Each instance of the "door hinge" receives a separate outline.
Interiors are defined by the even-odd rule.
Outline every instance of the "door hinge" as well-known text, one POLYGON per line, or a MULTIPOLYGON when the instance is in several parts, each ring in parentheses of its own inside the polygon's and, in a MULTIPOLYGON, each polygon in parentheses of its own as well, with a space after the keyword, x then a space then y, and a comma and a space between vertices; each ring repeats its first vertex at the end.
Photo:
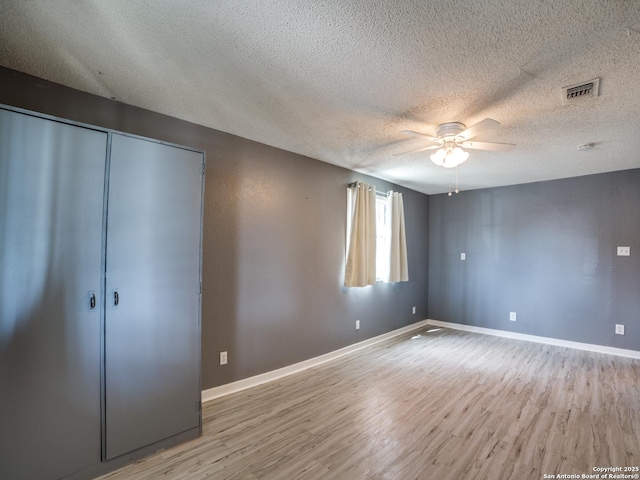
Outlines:
POLYGON ((197 282, 196 287, 197 293, 200 294, 201 294, 202 290, 201 282, 197 282))
POLYGON ((202 163, 202 167, 201 172, 203 176, 205 174, 206 166, 204 162, 202 163))

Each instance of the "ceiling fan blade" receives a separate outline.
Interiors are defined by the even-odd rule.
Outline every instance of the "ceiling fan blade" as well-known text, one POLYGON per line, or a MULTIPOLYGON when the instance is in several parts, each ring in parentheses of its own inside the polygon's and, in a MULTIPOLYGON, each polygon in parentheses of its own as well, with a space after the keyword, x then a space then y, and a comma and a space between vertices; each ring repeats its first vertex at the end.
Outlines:
POLYGON ((425 139, 432 142, 432 143, 436 143, 439 145, 443 144, 442 143, 441 139, 432 136, 417 132, 413 131, 406 130, 401 132, 401 133, 412 136, 425 139))
POLYGON ((502 151, 504 152, 512 150, 515 146, 514 144, 488 142, 464 142, 460 144, 461 147, 469 149, 485 150, 494 151, 502 151))
POLYGON ((465 140, 468 140, 482 133, 493 129, 499 126, 501 124, 494 120, 489 118, 485 118, 485 119, 470 127, 458 134, 457 137, 460 137, 465 140))
POLYGON ((410 151, 406 151, 401 153, 394 154, 393 156, 398 156, 407 154, 414 153, 422 151, 435 149, 440 148, 440 145, 432 145, 434 146, 421 147, 423 148, 415 149, 410 151))

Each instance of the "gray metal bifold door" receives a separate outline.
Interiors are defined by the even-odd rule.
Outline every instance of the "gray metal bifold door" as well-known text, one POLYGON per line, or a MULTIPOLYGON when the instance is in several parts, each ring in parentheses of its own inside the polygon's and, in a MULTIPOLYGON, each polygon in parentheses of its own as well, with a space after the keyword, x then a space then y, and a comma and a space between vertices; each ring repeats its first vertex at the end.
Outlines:
POLYGON ((100 462, 100 343, 104 177, 107 146, 106 133, 6 110, 0 108, 0 479, 56 479, 100 462))
POLYGON ((199 293, 203 154, 184 149, 135 138, 114 134, 112 138, 107 228, 105 342, 106 457, 110 459, 198 426, 200 421, 199 408, 200 297, 199 293))

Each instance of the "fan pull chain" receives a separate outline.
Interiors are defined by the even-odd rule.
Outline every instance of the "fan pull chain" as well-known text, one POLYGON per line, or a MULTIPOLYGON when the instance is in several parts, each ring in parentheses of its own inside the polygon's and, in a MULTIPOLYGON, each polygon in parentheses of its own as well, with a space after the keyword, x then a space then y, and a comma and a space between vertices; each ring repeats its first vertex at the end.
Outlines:
MULTIPOLYGON (((456 165, 455 170, 455 188, 454 192, 457 194, 459 193, 458 184, 458 169, 456 165)), ((451 178, 451 169, 448 169, 449 186, 449 190, 448 195, 450 198, 452 196, 452 192, 451 185, 452 185, 451 178)))
POLYGON ((455 193, 457 194, 459 193, 458 184, 458 168, 456 165, 455 170, 455 193))

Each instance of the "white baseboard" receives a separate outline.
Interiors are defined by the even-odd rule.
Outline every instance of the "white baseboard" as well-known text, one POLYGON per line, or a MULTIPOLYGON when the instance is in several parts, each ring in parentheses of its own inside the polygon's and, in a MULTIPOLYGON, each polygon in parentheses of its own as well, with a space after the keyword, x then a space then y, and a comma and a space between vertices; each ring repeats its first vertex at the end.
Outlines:
POLYGON ((508 338, 552 345, 600 353, 615 355, 625 357, 640 359, 640 351, 630 350, 606 346, 576 342, 513 332, 486 328, 436 320, 428 319, 427 322, 430 325, 459 330, 472 332, 508 338))
POLYGON ((288 376, 328 362, 339 358, 367 347, 406 333, 426 327, 428 324, 428 320, 424 320, 392 331, 366 340, 323 355, 306 360, 292 365, 234 382, 202 391, 202 402, 210 401, 214 399, 250 388, 288 376))

